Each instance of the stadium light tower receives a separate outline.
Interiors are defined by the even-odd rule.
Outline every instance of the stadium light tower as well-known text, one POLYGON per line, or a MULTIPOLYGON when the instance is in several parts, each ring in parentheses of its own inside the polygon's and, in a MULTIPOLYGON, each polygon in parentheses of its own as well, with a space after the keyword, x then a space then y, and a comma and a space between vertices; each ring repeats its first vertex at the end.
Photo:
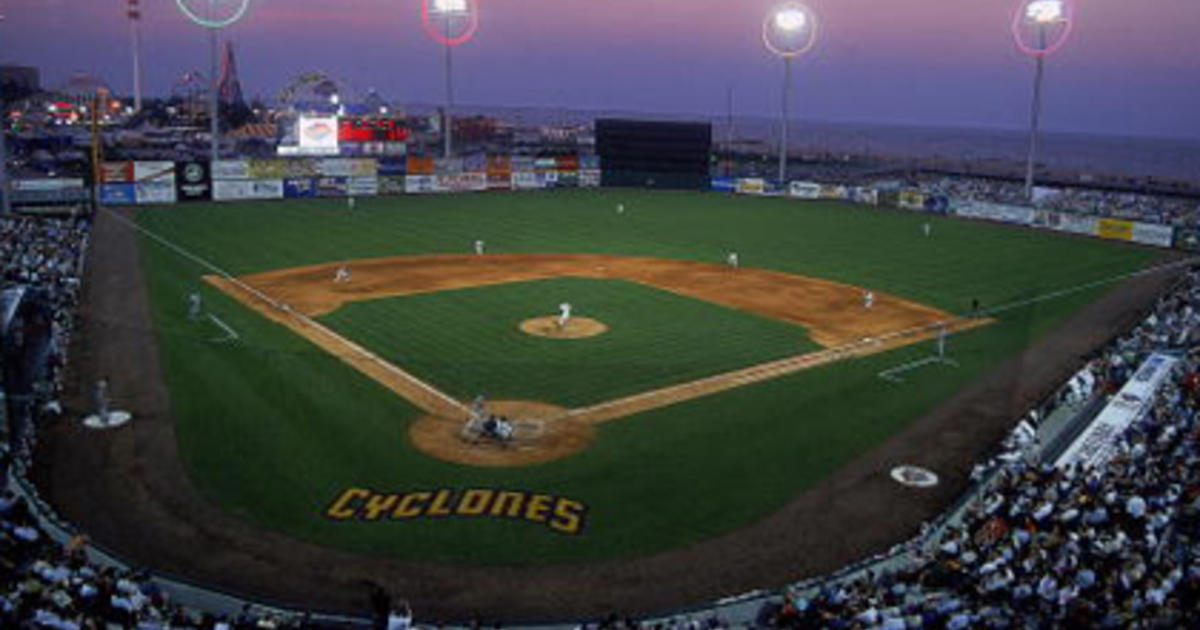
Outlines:
POLYGON ((1045 59, 1059 49, 1065 43, 1074 23, 1074 6, 1072 0, 1022 0, 1013 20, 1012 29, 1014 40, 1020 51, 1035 60, 1035 68, 1028 150, 1025 173, 1025 197, 1032 201, 1036 158, 1042 103, 1045 59))
POLYGON ((443 121, 443 153, 448 159, 452 154, 452 111, 454 100, 452 66, 452 52, 453 48, 470 41, 478 28, 478 9, 476 0, 422 0, 422 23, 428 35, 443 45, 445 52, 444 60, 446 99, 443 121))
POLYGON ((798 2, 787 2, 778 6, 768 14, 763 24, 762 35, 764 44, 769 51, 784 61, 780 134, 778 178, 782 185, 786 180, 788 141, 789 93, 791 85, 791 60, 810 50, 816 43, 818 24, 815 14, 806 6, 798 2))
POLYGON ((250 0, 176 0, 178 7, 185 16, 199 26, 208 29, 210 40, 210 69, 209 104, 211 141, 210 146, 210 159, 213 163, 219 159, 219 114, 218 103, 219 81, 218 54, 218 31, 235 23, 241 19, 249 8, 250 0))
MULTIPOLYGON (((11 198, 7 165, 7 157, 6 136, 8 129, 9 114, 8 108, 4 106, 2 81, 0 84, 0 215, 7 215, 11 213, 11 198)), ((1 6, 0 9, 0 24, 4 24, 6 19, 1 6)))

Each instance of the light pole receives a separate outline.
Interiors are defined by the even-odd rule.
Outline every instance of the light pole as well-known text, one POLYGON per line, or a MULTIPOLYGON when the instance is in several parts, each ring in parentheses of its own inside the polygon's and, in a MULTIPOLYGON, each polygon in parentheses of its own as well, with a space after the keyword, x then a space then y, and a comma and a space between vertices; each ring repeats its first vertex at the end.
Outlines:
POLYGON ((443 155, 448 159, 452 154, 452 112, 454 100, 452 66, 452 52, 453 48, 470 41, 478 28, 478 8, 475 0, 422 0, 422 23, 428 35, 444 46, 444 67, 446 100, 443 116, 443 155))
POLYGON ((763 23, 762 36, 764 44, 769 51, 782 59, 784 72, 782 88, 778 177, 781 186, 786 184, 789 120, 789 95, 791 87, 791 61, 812 48, 816 43, 818 24, 815 14, 806 6, 798 2, 787 2, 778 6, 768 14, 763 23))
POLYGON ((219 84, 218 51, 218 31, 237 22, 244 16, 249 6, 250 0, 176 0, 178 6, 186 17, 198 25, 208 29, 210 42, 210 70, 209 103, 210 125, 210 159, 213 163, 219 159, 219 122, 218 99, 219 84))
MULTIPOLYGON (((0 82, 0 201, 0 215, 7 215, 11 213, 11 193, 8 176, 6 138, 8 128, 9 114, 7 105, 4 99, 2 82, 0 82)), ((0 24, 4 23, 5 19, 4 15, 0 12, 0 24)))
POLYGON ((1041 113, 1045 66, 1045 58, 1057 51, 1065 42, 1074 21, 1073 5, 1070 0, 1023 0, 1014 18, 1012 28, 1014 40, 1022 53, 1034 58, 1035 62, 1034 84, 1031 107, 1029 138, 1024 183, 1026 198, 1032 201, 1035 169, 1041 113))
POLYGON ((140 111, 142 107, 142 96, 140 50, 141 46, 140 29, 140 20, 141 16, 139 4, 139 0, 128 0, 127 16, 130 20, 131 40, 131 45, 133 69, 134 111, 140 111))

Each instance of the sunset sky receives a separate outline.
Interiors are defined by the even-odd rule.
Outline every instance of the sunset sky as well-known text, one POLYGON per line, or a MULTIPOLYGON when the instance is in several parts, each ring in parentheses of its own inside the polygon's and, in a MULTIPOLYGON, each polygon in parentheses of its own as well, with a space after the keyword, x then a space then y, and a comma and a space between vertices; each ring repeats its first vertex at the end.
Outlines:
MULTIPOLYGON (((724 115, 728 87, 733 86, 736 115, 776 115, 782 74, 781 63, 766 52, 759 37, 762 20, 774 2, 756 0, 480 0, 481 24, 476 39, 455 51, 457 101, 467 104, 559 107, 724 115)), ((794 63, 794 116, 829 121, 1018 128, 1026 125, 1034 64, 1015 50, 1008 30, 1015 0, 810 0, 822 26, 821 39, 811 53, 794 63)), ((1048 62, 1044 125, 1050 130, 1200 139, 1200 3, 1196 0, 1079 0, 1079 19, 1072 41, 1048 62)), ((420 28, 420 0, 256 0, 244 21, 226 32, 235 44, 245 93, 272 96, 301 71, 321 69, 362 89, 374 87, 392 101, 428 103, 442 100, 442 50, 420 28)), ((97 75, 121 92, 131 89, 129 38, 123 0, 0 0, 7 20, 0 24, 0 61, 41 66, 44 85, 57 86, 76 70, 97 75)), ((173 0, 142 0, 147 91, 165 94, 183 71, 208 68, 206 35, 182 17, 173 0)))

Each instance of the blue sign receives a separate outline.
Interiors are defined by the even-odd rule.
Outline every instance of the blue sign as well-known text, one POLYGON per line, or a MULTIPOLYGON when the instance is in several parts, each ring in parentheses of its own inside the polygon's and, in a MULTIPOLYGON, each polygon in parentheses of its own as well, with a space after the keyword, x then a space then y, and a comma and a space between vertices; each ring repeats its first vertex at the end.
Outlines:
POLYGON ((714 191, 735 193, 737 189, 737 179, 732 177, 716 177, 711 179, 711 189, 714 191))
POLYGON ((284 180, 284 198, 304 198, 316 196, 317 191, 316 180, 312 178, 289 178, 284 180))
POLYGON ((107 183, 100 186, 100 203, 104 205, 131 205, 136 203, 136 188, 134 183, 107 183))

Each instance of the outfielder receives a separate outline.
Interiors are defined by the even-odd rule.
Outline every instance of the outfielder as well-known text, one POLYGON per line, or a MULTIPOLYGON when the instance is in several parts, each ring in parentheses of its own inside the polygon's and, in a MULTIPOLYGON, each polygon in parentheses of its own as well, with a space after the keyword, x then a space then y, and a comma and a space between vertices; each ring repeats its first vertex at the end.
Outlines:
POLYGON ((560 329, 565 329, 570 318, 571 312, 571 304, 565 302, 560 304, 559 308, 560 310, 560 315, 558 319, 558 325, 560 329))
POLYGON ((351 272, 348 265, 342 265, 336 270, 334 280, 335 283, 348 283, 351 279, 351 272))
POLYGON ((738 269, 740 264, 739 259, 739 255, 736 251, 732 251, 727 254, 726 262, 728 266, 734 269, 738 269))
POLYGON ((485 244, 483 240, 478 239, 475 240, 473 245, 474 249, 474 253, 477 255, 483 255, 485 250, 485 244))
POLYGON ((625 209, 624 205, 623 203, 619 203, 616 208, 616 212, 619 214, 623 214, 625 209))
POLYGON ((875 298, 873 292, 868 290, 863 295, 863 300, 864 308, 868 309, 868 310, 872 308, 874 303, 875 298))
POLYGON ((348 210, 354 210, 356 206, 356 201, 355 197, 351 196, 347 198, 347 206, 348 210))
POLYGON ((202 300, 200 294, 197 292, 192 292, 187 296, 188 315, 189 319, 195 320, 200 318, 202 314, 202 300))
POLYGON ((931 223, 925 222, 922 227, 923 231, 925 237, 930 237, 932 228, 931 223))

